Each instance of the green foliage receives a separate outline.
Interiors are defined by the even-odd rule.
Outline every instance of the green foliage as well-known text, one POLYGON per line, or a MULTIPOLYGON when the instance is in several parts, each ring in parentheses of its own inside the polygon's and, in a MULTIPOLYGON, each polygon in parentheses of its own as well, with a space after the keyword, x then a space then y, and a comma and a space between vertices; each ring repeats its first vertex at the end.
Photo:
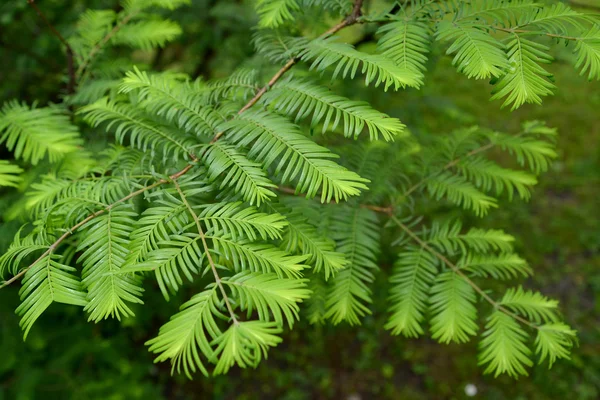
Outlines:
POLYGON ((21 305, 16 309, 16 313, 22 316, 20 324, 24 331, 24 338, 26 338, 33 324, 42 313, 54 302, 82 306, 87 306, 88 300, 81 281, 73 273, 77 269, 61 263, 50 253, 37 262, 35 266, 26 272, 24 277, 22 287, 19 293, 22 300, 21 305))
POLYGON ((423 84, 423 72, 426 69, 427 55, 430 43, 430 29, 428 25, 420 21, 410 20, 406 21, 395 21, 381 26, 378 31, 378 34, 382 35, 378 42, 378 50, 383 55, 393 60, 397 66, 401 69, 403 75, 413 76, 407 81, 411 83, 406 85, 418 88, 423 84))
POLYGON ((298 314, 299 308, 297 303, 301 300, 309 297, 310 292, 304 288, 305 284, 304 280, 286 278, 280 279, 277 274, 261 274, 249 272, 240 272, 224 282, 239 299, 241 309, 246 311, 250 317, 255 309, 260 320, 269 321, 272 313, 274 321, 281 325, 286 321, 291 329, 295 319, 298 319, 298 314))
POLYGON ((108 126, 116 125, 115 134, 119 143, 123 144, 127 135, 129 136, 129 142, 133 147, 143 151, 148 151, 154 153, 158 148, 162 153, 163 158, 171 157, 175 160, 186 157, 194 143, 190 137, 163 126, 158 126, 151 120, 149 115, 127 103, 119 103, 112 101, 105 97, 90 105, 81 108, 81 112, 86 114, 86 121, 95 127, 106 121, 112 121, 108 126))
POLYGON ((322 121, 322 132, 334 131, 340 123, 343 123, 344 136, 358 138, 359 134, 367 127, 371 140, 378 140, 380 133, 386 141, 392 140, 396 137, 400 137, 403 132, 404 127, 398 119, 390 117, 373 109, 366 102, 354 101, 331 93, 325 88, 307 81, 292 79, 282 83, 262 97, 261 101, 265 104, 271 104, 279 111, 291 116, 295 115, 297 121, 312 114, 311 127, 317 126, 322 121))
POLYGON ((376 214, 372 211, 356 207, 352 208, 342 208, 334 215, 331 230, 337 246, 337 251, 343 254, 347 263, 333 278, 332 287, 327 298, 326 306, 327 310, 325 317, 331 319, 334 325, 346 320, 351 325, 360 324, 360 318, 371 313, 367 305, 372 302, 370 289, 368 285, 374 281, 375 277, 374 271, 378 269, 376 262, 379 251, 380 239, 379 228, 376 214))
POLYGON ((216 323, 215 317, 224 317, 216 306, 218 301, 216 295, 216 285, 213 288, 199 293, 181 306, 181 311, 174 315, 169 322, 162 326, 157 337, 145 343, 149 346, 149 351, 161 354, 156 358, 157 362, 171 359, 173 371, 181 372, 183 370, 191 378, 192 374, 199 370, 206 374, 208 373, 199 356, 199 350, 207 357, 212 357, 213 351, 210 342, 223 334, 216 323))
POLYGON ((496 311, 490 317, 485 327, 484 338, 481 342, 482 351, 480 357, 480 364, 488 364, 485 370, 486 373, 494 373, 495 376, 505 373, 516 378, 520 375, 527 375, 526 367, 530 367, 534 364, 530 359, 531 352, 526 345, 528 335, 525 331, 513 318, 502 312, 496 311))
POLYGON ((257 160, 267 167, 274 163, 281 154, 282 158, 278 162, 274 174, 281 175, 280 180, 283 184, 298 178, 296 187, 299 192, 307 193, 307 197, 314 197, 321 189, 321 202, 346 199, 350 196, 357 196, 361 189, 366 189, 365 180, 353 172, 349 171, 329 159, 338 157, 327 149, 314 143, 303 135, 297 126, 280 116, 263 112, 247 112, 225 124, 224 129, 229 140, 239 146, 246 146, 254 142, 249 151, 248 156, 257 160))
POLYGON ((474 26, 472 26, 467 22, 463 22, 459 24, 445 21, 439 25, 436 34, 438 40, 445 41, 453 41, 452 45, 447 49, 447 54, 456 53, 452 63, 456 66, 458 71, 464 73, 468 78, 483 79, 488 79, 492 76, 497 77, 503 75, 503 71, 508 67, 508 60, 502 43, 492 36, 474 26))
POLYGON ((476 298, 475 292, 471 286, 461 277, 455 273, 451 272, 447 272, 438 276, 436 284, 431 287, 431 309, 433 316, 431 319, 432 338, 444 343, 448 343, 454 341, 459 343, 466 342, 470 340, 469 336, 474 336, 479 328, 476 323, 477 311, 474 305, 476 298))
POLYGON ((386 91, 390 86, 396 90, 409 86, 419 86, 419 79, 410 71, 402 70, 390 59, 383 55, 367 54, 356 50, 349 44, 336 42, 335 37, 327 39, 317 39, 306 42, 302 40, 295 44, 295 48, 301 49, 297 56, 304 61, 313 60, 310 68, 319 71, 323 71, 330 67, 336 65, 332 76, 332 80, 339 76, 343 78, 349 77, 353 79, 358 71, 365 76, 365 84, 373 83, 375 87, 382 85, 386 91))
POLYGON ((11 164, 5 160, 0 160, 0 186, 16 186, 21 180, 21 176, 20 178, 19 174, 24 171, 19 167, 15 165, 11 164))
MULTIPOLYGON (((134 317, 134 309, 145 309, 141 297, 152 275, 165 300, 190 298, 147 344, 158 361, 171 361, 173 371, 219 375, 234 367, 254 367, 282 340, 281 335, 305 314, 299 306, 305 302, 309 322, 358 325, 371 313, 380 271, 389 276, 386 329, 393 335, 421 337, 427 320, 431 337, 441 343, 465 343, 480 336, 480 362, 489 374, 526 375, 534 353, 551 365, 559 358, 568 358, 576 333, 560 319, 557 302, 536 291, 519 288, 506 290, 497 282, 529 277, 533 271, 513 247, 514 238, 500 230, 462 226, 459 207, 481 218, 504 205, 501 198, 529 200, 539 176, 557 156, 554 130, 539 121, 525 122, 516 134, 477 127, 449 129, 438 135, 416 126, 412 135, 399 119, 377 109, 373 90, 422 88, 435 46, 444 46, 456 69, 468 78, 493 80, 493 99, 501 99, 514 110, 526 103, 539 103, 554 91, 553 77, 540 65, 552 62, 550 39, 574 45, 576 67, 591 78, 600 77, 597 18, 571 10, 565 5, 544 6, 526 1, 408 2, 397 7, 397 14, 361 15, 361 2, 298 0, 257 0, 258 31, 254 41, 260 53, 229 76, 196 81, 180 71, 153 73, 114 57, 120 46, 145 52, 164 46, 182 33, 179 23, 163 18, 163 14, 189 2, 177 0, 128 0, 117 10, 87 10, 68 38, 77 65, 68 78, 80 86, 75 93, 68 93, 63 106, 32 107, 9 100, 0 111, 0 140, 17 160, 41 167, 25 171, 8 161, 0 161, 0 185, 17 187, 25 193, 18 205, 31 222, 0 258, 0 276, 23 276, 19 313, 25 338, 40 315, 54 302, 82 306, 90 321, 134 317), (372 48, 345 43, 339 29, 359 23, 379 23, 372 48), (319 37, 313 33, 326 18, 309 18, 324 11, 344 14, 343 21, 319 37), (295 64, 306 67, 295 78, 281 78, 295 64), (318 80, 326 70, 332 70, 330 87, 318 80), (287 64, 272 76, 269 62, 287 64), (358 73, 364 75, 365 87, 352 81, 358 73), (485 315, 487 321, 480 335, 478 315, 485 315), (531 350, 530 332, 538 333, 531 350), (325 135, 311 137, 315 129, 325 135)), ((390 105, 389 114, 400 113, 390 105)))
POLYGON ((546 52, 550 49, 546 46, 523 38, 515 34, 513 41, 508 42, 508 57, 514 64, 508 71, 498 82, 491 100, 507 97, 502 106, 512 105, 512 109, 515 109, 527 102, 541 104, 542 100, 541 97, 552 94, 555 85, 545 78, 552 76, 538 63, 551 63, 552 59, 546 52))
POLYGON ((20 104, 16 101, 12 101, 5 104, 0 111, 0 143, 5 143, 7 148, 12 151, 16 159, 22 159, 35 165, 47 156, 50 162, 56 162, 69 153, 77 151, 82 144, 77 128, 70 123, 69 118, 64 111, 57 107, 36 108, 35 105, 31 107, 24 104, 20 104))
POLYGON ((134 314, 126 302, 133 303, 142 303, 139 298, 142 291, 136 278, 128 275, 118 274, 124 264, 128 251, 127 247, 134 220, 131 218, 137 215, 126 204, 110 209, 104 214, 88 222, 82 226, 84 238, 78 245, 78 251, 84 250, 80 257, 83 266, 82 275, 82 281, 88 293, 87 295, 88 303, 84 309, 90 313, 89 319, 96 322, 109 317, 115 317, 119 319, 134 314))
POLYGON ((162 47, 168 42, 172 41, 181 34, 181 30, 178 24, 174 22, 166 20, 149 20, 130 24, 124 27, 111 39, 113 44, 120 45, 125 45, 133 48, 150 49, 158 47, 162 47))
POLYGON ((256 6, 260 18, 258 26, 265 28, 273 28, 278 26, 288 20, 293 20, 292 12, 300 10, 300 6, 297 0, 258 0, 256 6))

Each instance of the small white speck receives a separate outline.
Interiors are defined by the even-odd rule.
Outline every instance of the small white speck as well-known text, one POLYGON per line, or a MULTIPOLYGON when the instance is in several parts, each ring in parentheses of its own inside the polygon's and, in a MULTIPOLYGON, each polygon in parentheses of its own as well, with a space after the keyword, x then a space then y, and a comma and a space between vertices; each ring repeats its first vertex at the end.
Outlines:
POLYGON ((469 383, 470 384, 465 385, 464 391, 467 396, 471 397, 475 396, 478 392, 478 391, 477 387, 473 384, 469 383))

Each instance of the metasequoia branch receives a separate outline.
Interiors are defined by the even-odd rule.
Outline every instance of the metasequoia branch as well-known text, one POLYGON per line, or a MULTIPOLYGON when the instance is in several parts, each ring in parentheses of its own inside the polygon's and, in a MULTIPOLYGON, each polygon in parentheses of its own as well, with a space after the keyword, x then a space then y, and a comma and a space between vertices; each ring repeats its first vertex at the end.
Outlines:
POLYGON ((105 208, 95 212, 86 217, 86 218, 70 228, 61 236, 37 259, 28 267, 24 269, 7 281, 0 285, 0 289, 10 284, 18 279, 26 273, 31 267, 39 262, 55 250, 58 246, 61 243, 76 230, 94 218, 109 211, 117 205, 158 186, 169 181, 165 179, 161 179, 153 184, 142 188, 133 192, 126 196, 109 205, 105 208))
POLYGON ((389 214, 391 220, 403 230, 409 236, 423 248, 428 251, 445 264, 455 273, 459 276, 490 304, 496 309, 506 314, 522 323, 535 329, 539 329, 540 328, 536 325, 507 309, 494 300, 492 298, 453 263, 446 257, 437 251, 420 238, 409 228, 393 215, 389 214))
MULTIPOLYGON (((103 209, 89 215, 83 220, 70 228, 51 245, 40 257, 9 280, 0 285, 0 289, 4 288, 20 278, 33 266, 40 261, 56 248, 68 237, 75 231, 89 221, 113 208, 117 204, 124 202, 145 192, 166 183, 173 182, 190 171, 199 158, 192 154, 190 155, 192 162, 178 172, 170 176, 169 179, 163 178, 148 186, 146 186, 120 199, 103 209)), ((295 57, 288 61, 269 81, 247 104, 238 111, 238 115, 244 112, 258 101, 266 92, 270 88, 298 61, 295 57)), ((327 37, 350 25, 357 23, 360 16, 363 0, 355 0, 352 12, 341 22, 319 36, 319 38, 327 37)), ((120 25, 116 25, 113 29, 99 44, 103 42, 107 42, 124 23, 124 19, 120 25)), ((210 143, 217 142, 224 134, 224 132, 219 132, 213 138, 210 143)), ((78 73, 82 72, 87 64, 85 63, 80 66, 78 73)), ((95 54, 93 49, 88 60, 95 54)), ((32 5, 34 0, 28 0, 32 5)), ((101 48, 100 44, 97 51, 101 48)))
MULTIPOLYGON (((508 315, 518 321, 534 329, 539 329, 538 326, 525 319, 513 312, 507 309, 494 300, 482 289, 444 255, 437 251, 416 235, 413 231, 394 216, 394 206, 383 207, 367 204, 359 204, 360 207, 384 214, 406 233, 412 239, 423 248, 428 251, 451 269, 455 273, 459 276, 490 304, 496 309, 508 315)), ((281 186, 276 189, 284 193, 296 194, 295 189, 281 186)), ((488 144, 477 149, 467 155, 472 155, 491 148, 492 144, 488 144)), ((458 161, 456 160, 449 163, 445 169, 449 168, 458 161)))
POLYGON ((76 84, 74 64, 74 53, 70 45, 67 41, 55 28, 47 19, 35 2, 35 0, 27 0, 28 4, 35 10, 38 15, 44 22, 52 32, 61 42, 65 46, 67 57, 67 63, 69 82, 68 81, 67 92, 69 94, 73 94, 75 91, 76 84))
POLYGON ((187 200, 187 199, 176 180, 174 180, 173 183, 184 204, 190 213, 196 225, 206 256, 214 277, 217 286, 218 286, 223 297, 224 302, 232 320, 235 325, 239 324, 219 275, 208 246, 205 235, 200 223, 200 219, 187 200))

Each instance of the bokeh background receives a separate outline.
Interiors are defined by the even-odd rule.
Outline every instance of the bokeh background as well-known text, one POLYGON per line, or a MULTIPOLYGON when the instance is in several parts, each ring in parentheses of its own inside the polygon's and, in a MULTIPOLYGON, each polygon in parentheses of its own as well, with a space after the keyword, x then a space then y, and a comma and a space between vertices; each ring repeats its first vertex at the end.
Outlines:
MULTIPOLYGON (((348 82, 340 91, 360 96, 388 114, 400 117, 415 135, 428 131, 441 135, 459 126, 478 125, 514 132, 523 120, 540 119, 559 129, 559 158, 542 178, 530 202, 507 201, 481 221, 465 214, 460 217, 480 226, 502 228, 517 237, 517 250, 528 260, 537 274, 525 284, 560 300, 566 321, 579 331, 579 341, 571 360, 559 362, 549 371, 546 366, 533 368, 530 376, 517 380, 484 376, 476 361, 476 344, 442 346, 429 339, 410 340, 391 336, 384 329, 386 268, 383 264, 374 288, 373 315, 365 319, 362 326, 311 326, 302 321, 284 335, 284 342, 255 370, 233 369, 227 376, 214 378, 171 376, 169 364, 154 364, 144 344, 195 289, 187 286, 171 303, 165 303, 157 288, 146 284, 145 307, 136 309, 136 318, 87 324, 80 309, 55 304, 42 316, 24 343, 14 310, 18 304, 18 284, 0 291, 0 399, 283 399, 466 399, 465 386, 475 385, 477 399, 600 399, 600 173, 600 82, 589 82, 575 73, 570 62, 570 49, 558 49, 551 69, 559 86, 555 96, 545 99, 543 106, 525 106, 515 112, 499 109, 500 102, 489 102, 490 83, 470 80, 456 73, 440 49, 432 53, 424 89, 385 93, 367 89, 359 82, 348 82)), ((250 1, 220 0, 195 0, 168 16, 182 24, 184 35, 160 51, 120 54, 154 70, 171 69, 207 79, 226 76, 236 68, 252 61, 253 49, 249 41, 255 21, 250 1)), ((15 98, 43 104, 60 101, 65 81, 65 56, 60 44, 23 0, 0 1, 0 102, 15 98)), ((78 16, 87 8, 118 8, 117 0, 46 0, 37 2, 55 26, 67 36, 78 16)), ((0 189, 0 251, 4 251, 21 222, 10 213, 14 195, 0 189)), ((342 33, 347 41, 362 43, 362 49, 369 52, 371 33, 357 26, 342 33)), ((579 6, 600 12, 600 0, 579 0, 579 6)), ((0 149, 0 159, 10 156, 0 149)), ((373 8, 383 1, 372 1, 373 8)))

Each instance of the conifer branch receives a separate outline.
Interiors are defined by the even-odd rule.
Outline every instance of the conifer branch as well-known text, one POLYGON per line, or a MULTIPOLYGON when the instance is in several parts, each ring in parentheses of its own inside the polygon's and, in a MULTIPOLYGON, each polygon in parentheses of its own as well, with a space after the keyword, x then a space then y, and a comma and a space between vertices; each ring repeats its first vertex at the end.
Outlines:
POLYGON ((482 289, 474 282, 457 266, 446 257, 434 249, 419 237, 409 228, 393 215, 390 215, 390 219, 423 248, 435 256, 445 264, 455 273, 459 276, 487 301, 491 305, 496 309, 526 325, 534 329, 539 329, 539 326, 536 325, 507 309, 494 300, 482 289))
POLYGON ((126 196, 110 204, 105 208, 89 215, 84 219, 78 223, 67 229, 67 231, 51 244, 45 252, 37 259, 34 262, 7 281, 0 285, 0 289, 4 288, 20 278, 30 269, 57 248, 61 243, 78 229, 93 219, 109 211, 117 205, 135 197, 147 191, 176 179, 187 172, 194 165, 190 164, 187 167, 175 174, 170 176, 170 179, 161 179, 150 185, 143 187, 136 191, 132 192, 126 196))
MULTIPOLYGON (((291 59, 278 71, 276 73, 263 88, 259 90, 251 100, 239 110, 237 114, 240 115, 258 102, 261 97, 288 71, 300 60, 296 57, 291 59)), ((323 39, 328 37, 336 33, 340 30, 346 27, 357 23, 360 16, 362 15, 361 10, 362 4, 364 0, 355 0, 352 13, 341 22, 320 35, 318 38, 323 39)), ((220 132, 215 135, 211 141, 212 144, 217 141, 225 132, 220 132)))
MULTIPOLYGON (((20 278, 33 266, 47 255, 75 231, 86 223, 98 216, 108 211, 116 205, 163 184, 170 182, 174 182, 179 178, 191 170, 198 158, 195 154, 190 154, 192 162, 178 172, 172 175, 167 179, 164 178, 150 185, 133 192, 126 196, 111 204, 106 208, 91 214, 79 223, 70 228, 50 246, 46 252, 31 264, 7 281, 0 285, 0 289, 4 288, 20 278)), ((244 112, 258 101, 297 61, 296 59, 291 59, 270 79, 268 84, 264 87, 243 107, 238 111, 238 115, 244 112)), ((352 13, 341 22, 322 34, 320 38, 327 37, 337 32, 343 28, 357 23, 360 16, 363 0, 355 0, 352 13)), ((118 24, 98 44, 90 53, 86 62, 82 63, 78 71, 80 74, 89 62, 89 61, 112 36, 126 23, 135 15, 131 14, 118 24)), ((213 138, 210 143, 217 142, 224 133, 223 131, 216 134, 213 138)))
POLYGON ((204 250, 215 279, 215 281, 221 292, 225 304, 232 320, 235 325, 239 324, 232 307, 217 270, 208 246, 206 240, 206 238, 200 223, 200 219, 187 200, 187 199, 176 180, 172 181, 184 204, 190 213, 195 223, 203 245, 204 250))
POLYGON ((32 7, 52 32, 61 42, 65 46, 67 58, 67 65, 69 80, 67 88, 67 93, 72 95, 75 91, 76 84, 74 64, 74 53, 71 46, 67 41, 55 28, 47 19, 35 2, 35 0, 27 0, 28 4, 32 7))

